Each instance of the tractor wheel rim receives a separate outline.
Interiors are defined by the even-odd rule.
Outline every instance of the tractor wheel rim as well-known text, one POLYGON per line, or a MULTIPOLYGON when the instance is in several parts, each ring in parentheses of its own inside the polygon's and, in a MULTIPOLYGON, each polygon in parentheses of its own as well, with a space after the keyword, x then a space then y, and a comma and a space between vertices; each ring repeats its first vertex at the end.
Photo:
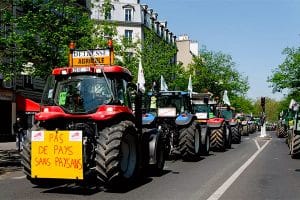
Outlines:
POLYGON ((206 152, 208 152, 210 147, 210 143, 209 145, 210 140, 208 136, 206 136, 206 152))
POLYGON ((134 136, 127 134, 124 138, 121 145, 121 162, 120 166, 124 177, 127 178, 131 178, 134 173, 136 166, 137 161, 136 142, 134 136))
POLYGON ((200 140, 199 131, 195 131, 195 136, 194 140, 195 138, 194 144, 195 142, 194 146, 195 144, 195 153, 197 154, 199 152, 200 144, 200 140))

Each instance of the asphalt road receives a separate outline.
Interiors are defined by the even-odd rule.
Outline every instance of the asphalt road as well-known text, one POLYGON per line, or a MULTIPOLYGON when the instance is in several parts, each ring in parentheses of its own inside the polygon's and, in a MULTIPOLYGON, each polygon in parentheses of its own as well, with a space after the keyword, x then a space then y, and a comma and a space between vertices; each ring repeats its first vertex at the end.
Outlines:
POLYGON ((295 199, 300 199, 300 160, 292 160, 288 154, 288 149, 283 139, 278 139, 274 133, 268 132, 268 134, 273 137, 269 139, 261 139, 258 132, 249 136, 244 136, 241 144, 233 145, 231 149, 224 152, 213 152, 208 156, 196 162, 168 161, 165 167, 165 173, 159 177, 151 177, 143 179, 140 183, 130 188, 125 188, 118 192, 103 191, 103 189, 94 187, 88 188, 78 187, 73 184, 67 185, 59 185, 46 188, 40 188, 33 185, 26 179, 22 171, 18 170, 5 173, 0 176, 0 200, 11 200, 41 199, 45 200, 56 199, 70 199, 74 200, 81 199, 122 200, 126 199, 135 200, 152 200, 156 199, 167 200, 198 200, 207 199, 236 200, 240 199, 245 200, 249 199, 254 200, 295 199))

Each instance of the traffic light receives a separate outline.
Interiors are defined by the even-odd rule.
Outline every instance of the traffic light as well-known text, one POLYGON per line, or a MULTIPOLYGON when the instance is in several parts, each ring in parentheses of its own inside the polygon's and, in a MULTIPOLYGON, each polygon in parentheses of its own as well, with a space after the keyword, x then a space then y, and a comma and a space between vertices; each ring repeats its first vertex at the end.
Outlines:
POLYGON ((264 112, 265 108, 265 97, 261 97, 261 106, 264 112))

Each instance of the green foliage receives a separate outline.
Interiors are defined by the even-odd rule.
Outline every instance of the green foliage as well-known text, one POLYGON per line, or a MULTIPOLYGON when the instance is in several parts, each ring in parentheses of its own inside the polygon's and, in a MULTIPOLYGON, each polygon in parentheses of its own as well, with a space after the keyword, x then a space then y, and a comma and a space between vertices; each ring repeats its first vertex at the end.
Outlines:
POLYGON ((231 104, 236 110, 236 112, 248 114, 250 114, 254 112, 254 107, 253 103, 250 99, 243 96, 240 96, 234 95, 230 97, 229 96, 231 104))
MULTIPOLYGON (((267 120, 267 121, 272 122, 276 122, 278 119, 279 114, 281 110, 280 108, 281 106, 281 102, 277 101, 274 99, 273 99, 266 97, 265 102, 265 112, 267 120)), ((261 112, 262 114, 261 100, 260 98, 256 100, 254 104, 254 110, 253 114, 256 116, 260 116, 261 112)))
POLYGON ((284 89, 289 89, 292 93, 300 87, 300 47, 298 48, 285 48, 282 54, 286 56, 284 62, 278 66, 278 67, 273 70, 273 74, 269 77, 268 78, 268 82, 270 82, 274 92, 279 92, 283 90, 284 89))
MULTIPOLYGON (((141 53, 142 63, 144 71, 147 88, 151 88, 153 81, 157 81, 157 83, 160 83, 160 76, 163 75, 170 90, 174 89, 181 86, 177 85, 182 78, 183 71, 180 65, 174 64, 174 56, 176 55, 177 49, 175 45, 168 43, 160 38, 157 34, 148 28, 143 28, 145 38, 142 42, 142 51, 141 53)), ((186 83, 186 89, 187 87, 187 81, 186 83)))
POLYGON ((247 78, 242 76, 235 68, 235 64, 232 60, 231 56, 218 52, 217 53, 203 49, 198 57, 194 57, 193 63, 189 65, 189 69, 188 73, 193 75, 193 85, 194 91, 200 91, 207 90, 213 93, 217 96, 221 96, 224 90, 228 90, 228 96, 240 95, 239 96, 245 95, 249 88, 248 82, 247 78))
POLYGON ((10 24, 12 28, 6 34, 6 38, 1 37, 1 47, 5 50, 3 59, 0 62, 0 70, 2 74, 7 77, 12 76, 12 72, 16 74, 21 72, 24 64, 28 62, 32 62, 37 75, 42 77, 49 74, 52 68, 56 66, 62 66, 67 64, 68 43, 72 40, 77 43, 77 48, 82 49, 89 48, 91 47, 90 36, 93 31, 93 24, 90 19, 89 12, 83 7, 78 5, 75 0, 48 0, 50 1, 38 0, 34 1, 30 0, 15 0, 14 5, 23 10, 14 17, 10 14, 12 10, 6 10, 0 14, 3 20, 3 15, 6 24, 10 24), (7 61, 7 57, 12 59, 7 61))

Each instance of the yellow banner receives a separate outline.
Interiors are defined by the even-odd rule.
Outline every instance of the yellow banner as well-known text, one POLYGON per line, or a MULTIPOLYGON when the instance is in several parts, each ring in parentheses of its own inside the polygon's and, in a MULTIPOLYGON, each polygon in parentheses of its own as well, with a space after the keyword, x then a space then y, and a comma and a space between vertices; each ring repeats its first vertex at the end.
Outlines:
POLYGON ((89 51, 81 50, 75 50, 71 55, 70 53, 71 59, 71 66, 76 67, 88 66, 100 64, 101 65, 109 65, 113 64, 114 54, 108 49, 96 49, 94 50, 87 50, 89 51))
POLYGON ((111 64, 109 55, 108 57, 104 57, 88 58, 73 58, 73 65, 74 67, 83 66, 91 66, 100 64, 101 65, 109 65, 111 64), (94 60, 96 59, 97 61, 94 60))
POLYGON ((31 169, 32 167, 31 176, 34 178, 47 178, 70 179, 83 179, 82 139, 82 131, 32 131, 31 140, 32 138, 31 153, 31 169))

